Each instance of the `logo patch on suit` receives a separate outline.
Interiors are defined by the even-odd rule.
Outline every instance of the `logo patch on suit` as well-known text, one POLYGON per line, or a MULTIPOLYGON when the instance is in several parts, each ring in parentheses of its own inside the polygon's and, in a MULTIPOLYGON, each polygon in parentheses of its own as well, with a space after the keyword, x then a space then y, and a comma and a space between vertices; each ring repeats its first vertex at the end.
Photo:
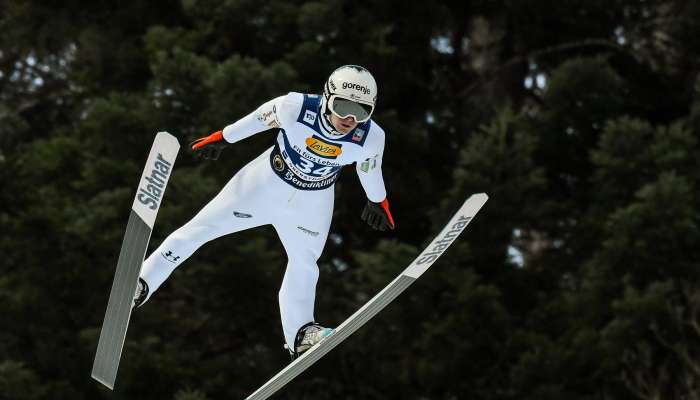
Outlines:
POLYGON ((328 158, 336 158, 342 153, 342 149, 340 146, 324 142, 324 141, 316 137, 308 137, 305 141, 307 149, 320 156, 328 158))
POLYGON ((161 254, 165 259, 172 263, 175 263, 182 257, 173 255, 173 251, 172 250, 168 250, 167 252, 161 254))
POLYGON ((273 105, 272 110, 264 111, 257 115, 257 119, 261 122, 266 125, 270 128, 279 128, 280 124, 277 118, 276 107, 277 106, 273 105))
POLYGON ((315 236, 314 237, 319 235, 319 232, 313 231, 310 230, 301 226, 298 226, 297 229, 311 236, 315 236))
POLYGON ((375 169, 377 164, 376 156, 375 158, 367 159, 363 162, 362 161, 361 166, 360 168, 362 172, 368 173, 370 169, 375 169))
POLYGON ((252 218, 252 216, 251 214, 243 213, 235 211, 233 213, 235 217, 242 218, 252 218))
POLYGON ((361 129, 356 129, 352 137, 352 140, 358 142, 362 141, 363 138, 365 134, 365 131, 361 129))
POLYGON ((278 171, 282 171, 284 168, 284 162, 279 154, 275 155, 272 162, 273 162, 273 168, 278 171))
POLYGON ((317 113, 309 110, 306 110, 303 120, 308 123, 312 125, 315 123, 317 117, 317 113))

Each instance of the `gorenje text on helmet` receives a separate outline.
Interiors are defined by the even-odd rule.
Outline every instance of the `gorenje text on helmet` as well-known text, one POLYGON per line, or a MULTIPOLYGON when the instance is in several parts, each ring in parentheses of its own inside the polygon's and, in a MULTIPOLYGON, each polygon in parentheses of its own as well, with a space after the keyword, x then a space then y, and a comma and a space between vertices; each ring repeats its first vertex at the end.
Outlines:
POLYGON ((343 82, 342 88, 345 89, 353 89, 362 91, 365 95, 369 95, 370 93, 370 89, 364 86, 355 83, 349 82, 343 82))

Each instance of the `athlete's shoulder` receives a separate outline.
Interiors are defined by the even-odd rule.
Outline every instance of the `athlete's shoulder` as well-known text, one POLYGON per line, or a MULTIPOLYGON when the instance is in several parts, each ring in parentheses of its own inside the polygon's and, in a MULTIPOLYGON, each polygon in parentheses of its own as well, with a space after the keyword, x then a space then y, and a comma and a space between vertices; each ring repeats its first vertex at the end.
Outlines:
POLYGON ((370 120, 371 122, 370 129, 369 131, 371 136, 381 137, 382 139, 385 137, 385 133, 384 129, 374 120, 372 119, 370 120))
POLYGON ((359 156, 358 161, 363 161, 377 157, 381 158, 384 151, 385 139, 385 132, 375 121, 371 120, 361 126, 356 128, 353 135, 353 139, 362 149, 358 156, 359 156))
POLYGON ((385 132, 383 128, 374 120, 370 120, 370 125, 369 130, 367 136, 366 147, 379 147, 383 148, 385 140, 385 132))
POLYGON ((293 119, 295 119, 297 115, 301 110, 303 106, 304 102, 304 96, 302 93, 294 92, 290 92, 285 95, 280 97, 279 105, 280 109, 280 112, 288 116, 293 119))
POLYGON ((282 97, 282 103, 284 107, 296 108, 297 110, 300 109, 304 102, 305 95, 301 93, 295 92, 290 92, 283 96, 282 97))
POLYGON ((303 106, 304 100, 304 95, 296 92, 290 92, 285 95, 279 96, 271 101, 272 109, 267 111, 272 111, 280 125, 280 127, 284 127, 294 122, 296 118, 303 106))

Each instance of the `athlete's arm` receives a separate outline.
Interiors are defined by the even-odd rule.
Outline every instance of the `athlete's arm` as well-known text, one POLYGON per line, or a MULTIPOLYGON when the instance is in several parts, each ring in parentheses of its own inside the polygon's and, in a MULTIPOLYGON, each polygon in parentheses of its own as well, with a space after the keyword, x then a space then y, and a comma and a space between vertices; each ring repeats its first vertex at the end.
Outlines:
POLYGON ((289 123, 290 117, 294 119, 293 110, 298 102, 299 93, 291 93, 275 98, 265 103, 249 114, 235 122, 227 126, 222 130, 215 132, 208 136, 198 139, 191 143, 191 148, 197 155, 207 159, 218 159, 221 152, 228 144, 232 144, 258 133, 275 128, 280 128, 289 123))
POLYGON ((368 198, 368 202, 363 211, 362 215, 362 219, 375 229, 381 230, 394 229, 395 225, 393 218, 390 211, 381 168, 384 148, 384 131, 374 124, 364 147, 367 151, 365 153, 365 159, 357 162, 356 169, 358 176, 368 198))

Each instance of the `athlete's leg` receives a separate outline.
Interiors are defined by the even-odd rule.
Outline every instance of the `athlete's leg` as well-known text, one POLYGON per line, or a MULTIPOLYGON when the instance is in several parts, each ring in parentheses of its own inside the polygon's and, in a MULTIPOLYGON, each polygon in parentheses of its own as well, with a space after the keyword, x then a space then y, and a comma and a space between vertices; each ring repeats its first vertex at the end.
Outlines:
POLYGON ((281 288, 279 292, 279 301, 282 323, 285 339, 288 345, 293 348, 296 334, 300 327, 314 320, 314 308, 316 284, 319 276, 317 261, 321 254, 327 238, 332 216, 333 202, 332 187, 329 193, 317 193, 318 197, 311 199, 309 191, 294 199, 296 206, 293 211, 273 223, 287 253, 288 262, 281 288))
POLYGON ((145 261, 140 276, 148 283, 149 290, 148 299, 181 263, 191 256, 199 247, 211 240, 227 234, 270 223, 269 216, 261 210, 265 202, 264 198, 270 196, 265 191, 265 185, 260 183, 261 175, 269 172, 265 170, 270 168, 256 159, 247 165, 232 178, 216 196, 196 215, 190 221, 167 237, 163 242, 145 261))

